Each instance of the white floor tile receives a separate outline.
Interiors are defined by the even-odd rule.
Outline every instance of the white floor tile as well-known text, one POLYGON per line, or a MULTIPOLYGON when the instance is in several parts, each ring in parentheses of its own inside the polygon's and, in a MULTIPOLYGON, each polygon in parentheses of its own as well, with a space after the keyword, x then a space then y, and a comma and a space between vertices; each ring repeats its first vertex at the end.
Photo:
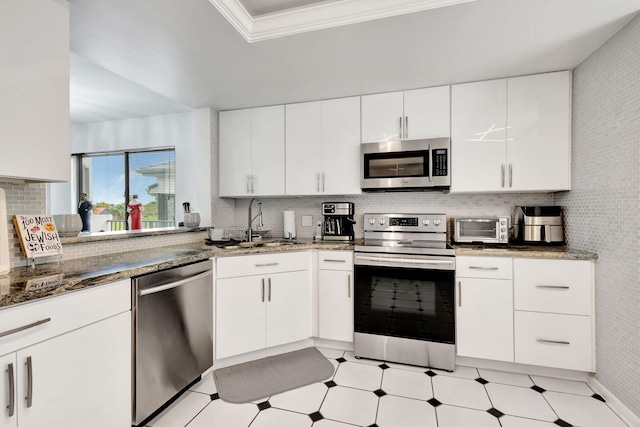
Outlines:
POLYGON ((344 350, 340 350, 332 349, 317 347, 317 348, 326 358, 331 359, 336 359, 344 356, 345 351, 344 350))
POLYGON ((584 382, 546 377, 533 376, 531 377, 535 384, 544 389, 550 391, 562 392, 587 396, 592 396, 595 392, 584 382))
POLYGON ((338 367, 339 367, 340 363, 334 359, 328 359, 331 364, 333 365, 334 371, 334 372, 330 379, 333 380, 337 371, 338 367))
MULTIPOLYGON (((214 426, 237 427, 247 427, 257 415, 259 411, 256 405, 251 403, 243 404, 234 404, 225 402, 219 399, 213 401, 188 424, 187 427, 209 427, 214 426)), ((170 424, 171 427, 179 427, 185 424, 170 424)))
POLYGON ((558 424, 541 421, 505 415, 499 419, 503 427, 557 427, 558 424))
POLYGON ((273 407, 288 410, 305 414, 310 414, 318 411, 326 395, 328 388, 324 383, 316 383, 280 394, 272 396, 269 402, 273 407))
POLYGON ((313 424, 313 427, 353 427, 353 425, 351 424, 347 424, 331 420, 325 419, 323 419, 318 421, 313 424))
POLYGON ((478 369, 479 375, 484 379, 492 383, 496 383, 510 385, 525 387, 530 387, 534 385, 528 375, 512 373, 490 370, 478 369))
POLYGON ((376 424, 381 427, 437 427, 436 415, 434 407, 425 401, 404 398, 395 396, 385 395, 380 400, 376 424))
POLYGON ((217 393, 217 390, 214 378, 212 373, 209 373, 197 383, 188 390, 192 391, 202 393, 210 395, 217 393))
POLYGON ((432 371, 440 375, 455 377, 460 378, 475 379, 479 377, 477 369, 469 367, 463 366, 456 366, 453 372, 450 372, 442 370, 432 369, 432 371))
POLYGON ((326 418, 332 420, 339 421, 360 426, 369 426, 375 422, 379 398, 373 392, 337 386, 330 388, 324 401, 320 409, 321 414, 326 418))
POLYGON ((491 400, 493 407, 505 414, 546 421, 554 421, 558 418, 547 402, 540 393, 529 388, 505 385, 501 384, 490 383, 485 386, 491 400))
POLYGON ((377 366, 385 362, 382 361, 362 358, 360 359, 355 358, 354 353, 355 352, 350 351, 346 351, 343 357, 347 360, 347 361, 360 363, 369 365, 373 365, 377 366))
POLYGON ((500 423, 497 418, 485 411, 478 410, 446 405, 441 405, 436 408, 438 423, 438 427, 500 427, 500 423))
POLYGON ((363 364, 351 362, 343 362, 339 367, 334 377, 334 381, 341 386, 351 387, 366 390, 374 391, 380 388, 382 379, 383 370, 380 367, 363 364))
POLYGON ((433 396, 431 378, 423 372, 416 372, 392 368, 390 368, 383 371, 382 390, 388 394, 392 395, 424 400, 430 400, 433 396))
POLYGON ((582 427, 625 427, 626 425, 605 403, 590 397, 547 391, 543 395, 561 419, 573 425, 578 425, 582 427))
POLYGON ((464 407, 482 410, 486 410, 492 407, 483 385, 473 380, 437 375, 432 380, 435 399, 444 404, 464 407))
POLYGON ((273 408, 269 408, 269 409, 261 411, 255 419, 250 425, 252 427, 282 427, 286 426, 305 427, 310 427, 313 423, 309 416, 305 415, 273 408))
POLYGON ((210 404, 211 400, 209 396, 204 394, 188 391, 183 395, 167 409, 148 423, 149 426, 158 427, 167 427, 184 426, 200 413, 206 406, 210 404))

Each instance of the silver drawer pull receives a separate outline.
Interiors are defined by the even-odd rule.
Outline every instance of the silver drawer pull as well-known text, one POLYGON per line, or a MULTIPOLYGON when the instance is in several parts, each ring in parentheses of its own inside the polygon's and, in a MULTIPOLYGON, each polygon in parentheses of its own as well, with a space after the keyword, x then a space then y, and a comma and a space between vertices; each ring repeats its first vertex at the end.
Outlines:
POLYGON ((536 288, 549 289, 559 289, 566 290, 571 288, 569 286, 559 285, 536 285, 536 288))
POLYGON ((32 357, 28 356, 25 363, 27 367, 27 394, 25 398, 27 404, 27 408, 30 408, 32 406, 33 398, 33 370, 32 357))
POLYGON ((539 338, 538 337, 537 342, 544 343, 548 343, 565 345, 569 345, 571 343, 567 341, 550 340, 546 339, 539 338))
POLYGON ((345 263, 346 261, 347 260, 333 259, 325 259, 322 261, 327 262, 345 263))
POLYGON ((275 262, 271 263, 267 263, 259 264, 255 264, 255 267, 263 267, 274 266, 278 266, 279 264, 278 262, 275 262))
POLYGON ((15 389, 14 368, 13 363, 9 363, 7 368, 8 376, 9 398, 9 402, 7 407, 8 409, 8 416, 10 417, 14 416, 15 412, 15 389))
POLYGON ((36 327, 43 324, 51 321, 51 318, 45 318, 47 319, 40 320, 33 323, 16 328, 8 331, 2 332, 0 334, 0 338, 6 336, 23 331, 29 329, 36 327))
POLYGON ((497 267, 488 267, 474 266, 470 266, 469 269, 480 270, 491 270, 491 271, 495 270, 499 270, 499 268, 497 267))

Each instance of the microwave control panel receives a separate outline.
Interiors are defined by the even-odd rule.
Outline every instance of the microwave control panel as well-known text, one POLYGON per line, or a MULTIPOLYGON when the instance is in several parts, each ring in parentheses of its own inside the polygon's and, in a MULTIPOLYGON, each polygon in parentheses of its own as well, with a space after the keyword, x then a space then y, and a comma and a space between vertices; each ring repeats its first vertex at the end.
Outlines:
POLYGON ((448 160, 447 149, 436 149, 432 151, 433 163, 433 167, 432 176, 448 176, 448 160))

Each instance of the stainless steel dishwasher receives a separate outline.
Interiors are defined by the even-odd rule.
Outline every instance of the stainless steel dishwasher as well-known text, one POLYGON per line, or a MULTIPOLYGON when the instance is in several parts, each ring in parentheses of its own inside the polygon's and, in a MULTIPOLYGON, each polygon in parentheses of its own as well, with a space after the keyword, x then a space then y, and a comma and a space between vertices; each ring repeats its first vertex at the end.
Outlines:
POLYGON ((137 426, 147 419, 213 365, 213 296, 212 261, 200 262, 138 277, 133 280, 133 388, 132 423, 137 426))

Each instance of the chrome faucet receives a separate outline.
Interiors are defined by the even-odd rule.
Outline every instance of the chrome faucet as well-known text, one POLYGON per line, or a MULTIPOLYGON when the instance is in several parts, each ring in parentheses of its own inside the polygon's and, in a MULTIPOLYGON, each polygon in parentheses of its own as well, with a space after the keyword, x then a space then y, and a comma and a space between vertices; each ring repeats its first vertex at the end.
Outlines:
POLYGON ((263 226, 262 217, 261 202, 259 198, 255 197, 250 200, 248 211, 248 218, 247 239, 250 243, 253 237, 252 228, 252 224, 255 219, 259 218, 257 227, 256 229, 263 226), (254 201, 258 201, 258 214, 253 218, 252 207, 254 201))

